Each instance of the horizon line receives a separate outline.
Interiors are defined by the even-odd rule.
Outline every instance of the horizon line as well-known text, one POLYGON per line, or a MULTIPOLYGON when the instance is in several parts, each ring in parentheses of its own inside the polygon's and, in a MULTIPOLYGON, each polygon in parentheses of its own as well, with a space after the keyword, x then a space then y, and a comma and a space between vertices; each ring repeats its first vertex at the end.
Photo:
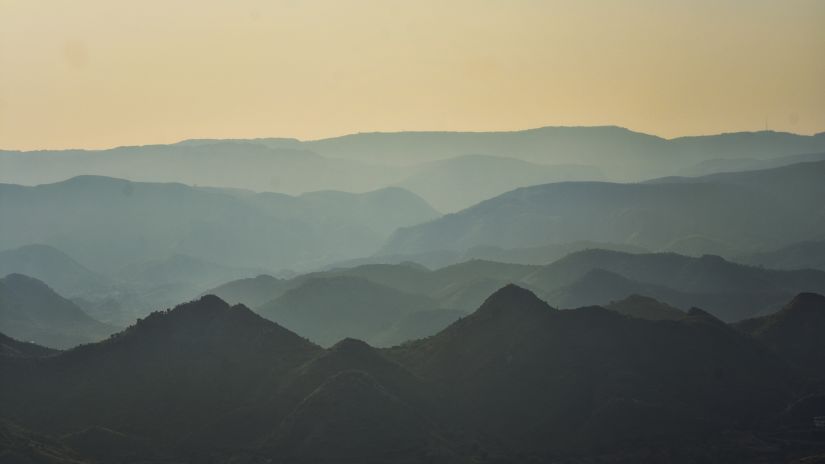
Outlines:
POLYGON ((510 130, 425 130, 365 131, 351 132, 325 137, 304 139, 286 136, 232 137, 223 138, 201 137, 190 137, 176 140, 172 142, 116 145, 103 148, 87 148, 79 147, 20 149, 8 149, 0 147, 0 152, 8 152, 31 153, 40 152, 83 151, 93 152, 104 151, 126 148, 136 148, 158 146, 168 146, 197 141, 229 142, 238 141, 287 140, 302 143, 311 143, 362 135, 432 134, 509 134, 551 129, 618 129, 636 134, 650 137, 665 141, 672 141, 690 138, 713 137, 746 134, 763 134, 767 133, 791 135, 802 137, 816 137, 825 134, 825 130, 812 133, 801 133, 768 129, 744 131, 730 131, 714 133, 681 135, 673 137, 665 137, 646 132, 634 130, 624 126, 609 125, 550 125, 510 130))

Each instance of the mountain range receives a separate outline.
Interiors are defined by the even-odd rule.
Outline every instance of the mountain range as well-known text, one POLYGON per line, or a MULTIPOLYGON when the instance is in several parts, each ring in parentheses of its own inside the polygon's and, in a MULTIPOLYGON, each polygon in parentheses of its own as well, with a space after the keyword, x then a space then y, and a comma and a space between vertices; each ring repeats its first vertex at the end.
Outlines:
POLYGON ((527 290, 509 284, 491 295, 477 310, 431 337, 382 351, 348 338, 325 350, 240 305, 232 306, 211 295, 152 315, 107 340, 39 358, 0 356, 0 415, 7 420, 3 428, 36 443, 46 443, 68 456, 99 461, 115 448, 134 452, 117 462, 233 461, 242 463, 335 461, 340 462, 654 462, 778 462, 825 452, 825 441, 817 436, 810 418, 820 410, 797 408, 800 400, 811 406, 811 371, 794 361, 795 337, 807 340, 822 328, 823 296, 798 295, 770 321, 731 327, 698 308, 687 311, 680 320, 646 320, 594 306, 559 312, 527 290), (792 414, 801 414, 808 424, 787 422, 792 414), (144 447, 125 447, 123 443, 145 443, 144 447))
POLYGON ((365 192, 392 186, 406 186, 444 212, 453 212, 518 187, 567 180, 637 181, 659 176, 707 174, 713 172, 778 166, 815 158, 804 155, 825 152, 825 134, 807 136, 767 131, 665 139, 620 128, 608 127, 548 127, 512 132, 429 132, 363 133, 312 141, 285 139, 217 140, 188 140, 176 144, 121 147, 106 150, 0 151, 0 181, 28 185, 59 182, 78 175, 89 174, 147 182, 181 182, 186 184, 280 192, 293 195, 322 190, 365 192))
POLYGON ((236 268, 271 269, 310 268, 338 260, 370 254, 396 227, 418 223, 437 217, 438 213, 420 198, 405 190, 394 188, 359 194, 320 192, 298 196, 192 187, 179 184, 142 183, 104 177, 80 176, 63 182, 29 187, 6 184, 0 185, 0 212, 4 225, 0 241, 0 249, 8 249, 30 244, 43 244, 56 247, 97 272, 111 273, 131 264, 166 258, 175 254, 187 255, 200 260, 236 268))
POLYGON ((798 164, 767 170, 713 175, 699 178, 665 178, 638 184, 564 182, 521 188, 493 198, 461 211, 423 224, 399 229, 380 252, 387 255, 432 253, 441 251, 460 252, 480 246, 494 246, 502 248, 535 247, 579 241, 590 241, 632 245, 654 251, 673 251, 691 254, 715 253, 729 256, 772 249, 822 237, 825 232, 825 220, 820 199, 825 195, 825 161, 798 164))
MULTIPOLYGON (((723 321, 735 321, 770 313, 796 294, 804 292, 825 293, 825 272, 817 270, 774 270, 738 264, 717 256, 707 255, 698 258, 671 253, 628 253, 609 250, 591 249, 572 253, 547 265, 525 265, 482 260, 473 260, 433 270, 412 263, 390 264, 368 264, 300 275, 289 279, 276 279, 268 275, 231 282, 206 291, 232 301, 244 303, 257 310, 264 306, 266 301, 276 301, 289 290, 300 286, 308 280, 347 276, 350 280, 338 280, 339 284, 360 282, 364 279, 379 287, 351 286, 341 285, 333 297, 331 293, 317 309, 325 308, 325 317, 316 321, 320 328, 355 293, 369 289, 378 290, 370 297, 357 301, 374 302, 374 311, 392 311, 392 303, 378 295, 392 288, 405 295, 416 295, 427 299, 431 308, 448 309, 466 312, 478 307, 490 294, 508 283, 516 283, 532 290, 556 307, 569 308, 592 305, 604 305, 635 295, 646 295, 683 311, 698 305, 723 321)), ((374 341, 369 335, 358 333, 360 337, 374 341)), ((354 333, 341 333, 338 337, 357 335, 354 333)))

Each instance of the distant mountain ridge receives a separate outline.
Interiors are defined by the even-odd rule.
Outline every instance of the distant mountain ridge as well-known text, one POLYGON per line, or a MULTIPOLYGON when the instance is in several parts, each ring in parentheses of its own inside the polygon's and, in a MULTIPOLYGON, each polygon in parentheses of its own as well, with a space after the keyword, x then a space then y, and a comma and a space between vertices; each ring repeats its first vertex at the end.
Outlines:
POLYGON ((491 246, 504 248, 535 247, 579 241, 589 241, 631 245, 653 250, 667 250, 686 240, 702 240, 724 250, 729 256, 767 248, 774 248, 821 236, 825 231, 820 198, 825 196, 825 161, 798 164, 766 170, 713 175, 697 178, 665 178, 639 184, 576 182, 558 183, 520 188, 427 223, 400 229, 390 238, 382 250, 382 254, 421 254, 441 251, 460 252, 476 247, 491 246))
POLYGON ((176 253, 227 266, 265 269, 313 267, 344 258, 370 254, 397 226, 414 224, 437 217, 438 213, 423 200, 412 193, 396 188, 361 194, 322 192, 298 197, 269 193, 260 194, 193 187, 180 184, 142 183, 96 176, 81 176, 59 183, 28 187, 0 183, 0 215, 3 219, 4 232, 0 237, 0 248, 11 248, 33 243, 40 243, 56 247, 99 271, 111 272, 131 263, 163 258, 176 253))
POLYGON ((682 174, 707 161, 722 161, 723 166, 706 165, 696 173, 702 174, 726 169, 723 163, 741 159, 761 162, 800 154, 825 152, 825 137, 821 134, 810 136, 764 131, 666 139, 613 126, 591 127, 545 127, 511 132, 426 132, 362 133, 312 141, 278 138, 183 141, 175 144, 120 147, 104 150, 0 151, 0 181, 29 185, 57 182, 82 174, 93 174, 145 182, 182 182, 187 184, 300 194, 308 191, 331 190, 362 192, 398 185, 410 187, 441 211, 452 212, 512 189, 551 181, 582 180, 639 181, 650 178, 682 174))

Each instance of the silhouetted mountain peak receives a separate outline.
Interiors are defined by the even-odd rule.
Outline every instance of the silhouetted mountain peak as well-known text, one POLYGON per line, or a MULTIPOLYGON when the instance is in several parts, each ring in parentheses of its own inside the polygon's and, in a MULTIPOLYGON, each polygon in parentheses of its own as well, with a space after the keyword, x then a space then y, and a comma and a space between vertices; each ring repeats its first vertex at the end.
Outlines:
POLYGON ((349 337, 344 339, 343 339, 331 347, 329 350, 344 353, 360 354, 368 352, 373 352, 374 350, 371 346, 364 341, 349 337))
POLYGON ((150 351, 155 351, 165 346, 174 351, 196 352, 207 347, 214 347, 225 352, 247 353, 251 350, 263 353, 267 348, 275 351, 286 350, 313 351, 319 348, 287 329, 258 315, 242 304, 231 306, 221 299, 213 295, 206 295, 200 298, 164 311, 156 311, 120 333, 101 343, 86 346, 85 350, 103 352, 114 346, 139 346, 150 351))
POLYGON ((7 283, 14 286, 19 289, 44 291, 52 292, 54 291, 43 282, 37 279, 18 273, 11 273, 2 278, 7 283))
POLYGON ((825 312, 825 296, 815 293, 805 292, 797 295, 783 308, 782 312, 810 313, 808 312, 825 312))
POLYGON ((694 323, 718 326, 720 327, 729 328, 729 326, 722 321, 706 311, 692 306, 687 312, 686 317, 682 320, 689 323, 694 323))
POLYGON ((549 305, 540 299, 531 291, 513 284, 508 284, 489 296, 474 314, 479 315, 501 316, 505 314, 521 313, 528 314, 553 310, 549 305))

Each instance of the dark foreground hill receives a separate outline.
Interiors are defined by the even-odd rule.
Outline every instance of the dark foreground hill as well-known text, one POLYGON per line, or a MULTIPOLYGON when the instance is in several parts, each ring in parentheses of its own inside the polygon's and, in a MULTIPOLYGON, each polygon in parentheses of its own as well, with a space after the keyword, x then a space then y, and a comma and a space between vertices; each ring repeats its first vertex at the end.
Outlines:
POLYGON ((822 330, 825 325, 825 296, 811 293, 803 293, 796 296, 778 312, 768 316, 741 321, 736 327, 764 343, 784 358, 789 364, 806 371, 817 380, 825 382, 825 340, 822 330))
POLYGON ((0 355, 8 357, 33 357, 46 356, 57 353, 59 351, 52 349, 33 343, 20 341, 1 333, 0 334, 0 355))
MULTIPOLYGON (((677 321, 647 321, 597 307, 557 311, 528 291, 510 284, 489 297, 479 309, 430 338, 382 351, 348 338, 325 350, 240 306, 230 306, 213 295, 152 315, 112 338, 44 358, 0 357, 0 416, 15 423, 9 430, 30 435, 67 456, 104 462, 120 449, 118 463, 226 462, 241 463, 288 462, 405 463, 410 462, 779 462, 825 451, 825 441, 810 429, 804 446, 788 437, 780 419, 788 406, 795 403, 810 372, 788 362, 774 342, 738 331, 696 308, 677 321)), ((805 295, 790 305, 817 314, 825 309, 805 295)), ((786 325, 786 331, 800 330, 797 325, 786 325)))

